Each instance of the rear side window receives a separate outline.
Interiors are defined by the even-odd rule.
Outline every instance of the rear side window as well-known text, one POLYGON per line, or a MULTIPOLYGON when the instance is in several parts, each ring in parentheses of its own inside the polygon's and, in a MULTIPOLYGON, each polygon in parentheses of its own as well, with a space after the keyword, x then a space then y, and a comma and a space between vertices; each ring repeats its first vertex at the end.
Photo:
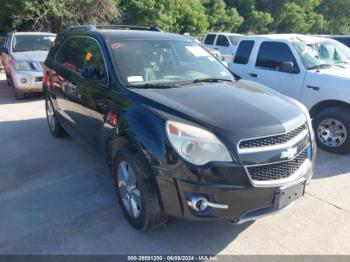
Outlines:
POLYGON ((279 67, 282 62, 293 62, 294 66, 293 73, 299 73, 299 69, 295 58, 289 47, 286 43, 278 42, 263 42, 260 46, 256 63, 256 67, 264 68, 272 70, 279 70, 279 67))
POLYGON ((81 51, 82 45, 82 38, 80 37, 72 37, 65 41, 62 46, 59 50, 56 56, 56 63, 57 63, 66 68, 79 72, 81 72, 82 62, 82 55, 81 51))
POLYGON ((221 46, 225 46, 225 47, 229 46, 229 42, 226 36, 222 35, 219 35, 217 40, 216 45, 221 46))
POLYGON ((247 64, 253 48, 255 42, 252 40, 242 40, 239 45, 234 59, 234 63, 239 64, 247 64))
POLYGON ((99 45, 97 41, 91 38, 87 38, 84 40, 84 44, 82 56, 83 56, 82 69, 84 77, 90 80, 97 80, 99 81, 106 82, 107 78, 107 76, 105 64, 103 55, 99 45))
POLYGON ((213 45, 214 43, 214 42, 216 35, 214 34, 208 34, 205 39, 204 44, 209 45, 213 45))

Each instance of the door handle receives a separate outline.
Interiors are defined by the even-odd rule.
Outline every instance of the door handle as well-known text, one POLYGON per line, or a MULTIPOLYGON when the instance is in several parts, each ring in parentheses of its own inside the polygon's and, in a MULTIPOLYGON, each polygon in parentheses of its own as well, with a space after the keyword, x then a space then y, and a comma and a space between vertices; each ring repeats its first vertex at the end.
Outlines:
POLYGON ((258 75, 255 73, 249 73, 249 76, 256 78, 257 78, 258 75))
POLYGON ((316 86, 313 86, 307 85, 307 88, 314 89, 312 90, 319 91, 320 88, 316 86))

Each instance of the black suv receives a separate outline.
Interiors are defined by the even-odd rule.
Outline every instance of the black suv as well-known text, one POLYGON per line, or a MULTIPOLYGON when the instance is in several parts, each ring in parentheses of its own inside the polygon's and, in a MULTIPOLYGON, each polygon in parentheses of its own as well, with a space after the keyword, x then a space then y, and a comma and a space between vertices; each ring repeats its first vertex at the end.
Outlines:
POLYGON ((44 88, 48 123, 51 133, 58 137, 68 134, 97 151, 107 162, 111 168, 119 201, 126 219, 136 228, 143 230, 164 224, 169 216, 200 220, 220 219, 241 223, 280 210, 304 194, 306 181, 311 178, 315 150, 313 134, 307 110, 297 102, 256 83, 240 80, 213 56, 194 42, 179 35, 161 32, 155 28, 119 26, 100 27, 96 26, 71 27, 58 36, 44 64, 44 88))

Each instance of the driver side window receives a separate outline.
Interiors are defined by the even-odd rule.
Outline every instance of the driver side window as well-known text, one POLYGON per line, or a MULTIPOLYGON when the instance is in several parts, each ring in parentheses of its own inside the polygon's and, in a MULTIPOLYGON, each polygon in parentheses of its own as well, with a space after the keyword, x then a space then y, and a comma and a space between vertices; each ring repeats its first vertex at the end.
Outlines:
POLYGON ((256 63, 256 67, 262 68, 270 70, 280 71, 280 67, 281 63, 286 62, 293 62, 293 69, 292 73, 298 74, 300 71, 296 60, 292 52, 289 47, 286 43, 269 41, 266 41, 261 43, 259 50, 257 59, 256 63))
POLYGON ((83 54, 82 61, 82 73, 84 77, 88 80, 91 80, 100 81, 106 84, 107 80, 107 72, 104 60, 104 58, 99 45, 97 41, 91 38, 85 38, 84 41, 83 49, 82 56, 83 54))

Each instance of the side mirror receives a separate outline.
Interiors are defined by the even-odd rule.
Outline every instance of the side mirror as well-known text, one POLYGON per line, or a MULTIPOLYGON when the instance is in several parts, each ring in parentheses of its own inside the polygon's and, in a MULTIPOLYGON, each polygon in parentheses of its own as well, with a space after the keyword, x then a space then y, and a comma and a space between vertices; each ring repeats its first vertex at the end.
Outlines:
POLYGON ((288 61, 280 63, 279 67, 279 71, 287 73, 293 73, 294 69, 294 63, 290 61, 288 61))

